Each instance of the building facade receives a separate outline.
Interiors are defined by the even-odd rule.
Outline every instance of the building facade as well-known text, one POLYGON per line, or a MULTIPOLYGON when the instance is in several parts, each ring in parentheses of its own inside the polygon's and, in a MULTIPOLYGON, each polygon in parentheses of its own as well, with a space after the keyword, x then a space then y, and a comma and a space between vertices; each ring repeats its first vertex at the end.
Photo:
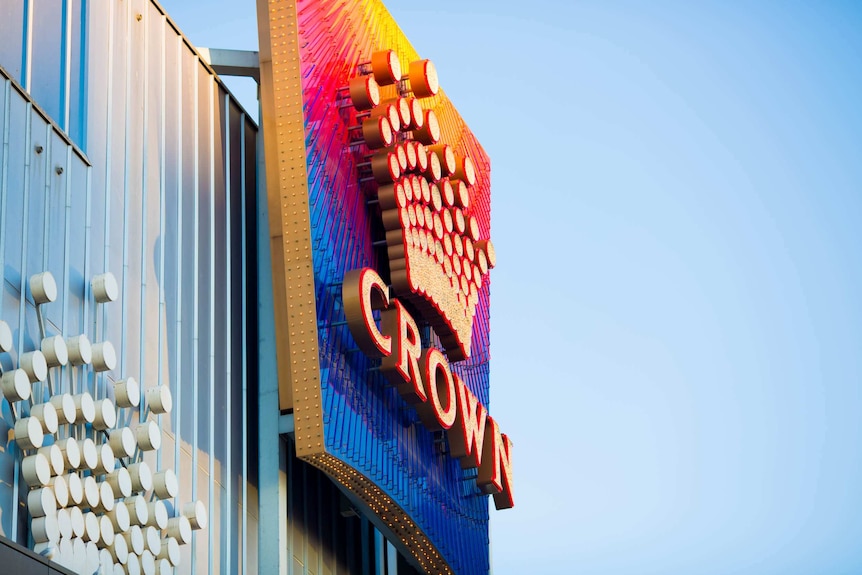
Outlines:
POLYGON ((0 560, 24 573, 489 573, 488 494, 499 509, 512 506, 511 443, 489 413, 489 269, 496 263, 490 238, 490 162, 438 84, 433 64, 419 57, 379 1, 259 0, 260 52, 249 66, 230 63, 248 56, 196 49, 154 0, 67 0, 59 4, 13 0, 0 6, 0 353, 3 446, 0 467, 0 560), (218 74, 249 74, 260 81, 260 127, 227 89, 218 74))

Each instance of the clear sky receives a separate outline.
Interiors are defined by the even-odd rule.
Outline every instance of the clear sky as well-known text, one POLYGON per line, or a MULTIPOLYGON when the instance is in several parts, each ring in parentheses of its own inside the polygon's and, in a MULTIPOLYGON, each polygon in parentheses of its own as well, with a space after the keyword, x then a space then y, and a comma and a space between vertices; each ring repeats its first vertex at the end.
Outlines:
MULTIPOLYGON (((516 509, 492 513, 494 574, 698 575, 703 574, 853 574, 862 572, 862 54, 862 4, 850 2, 751 1, 473 0, 389 0, 387 5, 422 56, 435 60, 443 86, 490 154, 493 164, 493 230, 499 265, 492 274, 492 411, 515 442, 516 509)), ((256 49, 254 0, 161 0, 193 42, 202 46, 256 49)))

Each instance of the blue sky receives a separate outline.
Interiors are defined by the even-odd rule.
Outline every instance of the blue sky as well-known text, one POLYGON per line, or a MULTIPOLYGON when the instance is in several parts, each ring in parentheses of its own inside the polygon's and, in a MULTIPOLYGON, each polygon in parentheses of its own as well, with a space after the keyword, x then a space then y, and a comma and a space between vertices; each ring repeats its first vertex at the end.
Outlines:
MULTIPOLYGON (((492 275, 492 412, 515 441, 516 509, 491 513, 495 574, 850 574, 862 571, 862 297, 862 7, 851 2, 739 1, 434 1, 390 0, 387 5, 420 53, 436 62, 442 85, 485 146, 493 161, 493 236, 500 262, 492 275)), ((193 42, 202 46, 256 49, 254 1, 227 1, 161 0, 193 42)))

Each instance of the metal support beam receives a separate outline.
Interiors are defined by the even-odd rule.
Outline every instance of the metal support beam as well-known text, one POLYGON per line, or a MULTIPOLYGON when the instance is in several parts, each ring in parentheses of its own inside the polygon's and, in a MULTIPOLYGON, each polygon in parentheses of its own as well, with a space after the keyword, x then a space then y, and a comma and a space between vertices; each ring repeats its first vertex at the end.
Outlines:
POLYGON ((258 340, 259 390, 258 397, 259 415, 258 419, 259 467, 259 520, 258 549, 259 575, 288 575, 287 521, 287 447, 280 436, 280 414, 278 406, 279 389, 276 356, 277 352, 273 314, 272 269, 270 263, 270 246, 265 169, 263 163, 262 128, 257 135, 258 173, 257 206, 258 301, 259 311, 258 340))
POLYGON ((197 49, 203 60, 210 65, 217 74, 225 76, 233 76, 252 77, 259 85, 260 81, 260 76, 259 53, 256 51, 251 51, 204 48, 198 47, 197 49))

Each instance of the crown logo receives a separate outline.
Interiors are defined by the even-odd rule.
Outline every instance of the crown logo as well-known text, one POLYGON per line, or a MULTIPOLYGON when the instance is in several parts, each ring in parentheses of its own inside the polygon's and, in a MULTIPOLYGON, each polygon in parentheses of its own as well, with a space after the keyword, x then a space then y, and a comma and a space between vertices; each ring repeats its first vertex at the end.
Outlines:
POLYGON ((386 249, 393 295, 410 304, 435 331, 450 360, 459 361, 470 357, 473 324, 484 279, 497 262, 493 244, 482 232, 471 201, 471 189, 477 182, 477 169, 470 157, 458 154, 450 143, 444 142, 440 120, 429 103, 427 108, 422 104, 438 94, 439 84, 435 67, 429 59, 412 62, 406 75, 402 74, 400 61, 392 49, 373 53, 371 61, 359 65, 359 75, 350 80, 347 90, 359 123, 351 129, 351 147, 363 156, 358 165, 360 185, 371 195, 375 194, 386 239, 375 244, 386 249))

